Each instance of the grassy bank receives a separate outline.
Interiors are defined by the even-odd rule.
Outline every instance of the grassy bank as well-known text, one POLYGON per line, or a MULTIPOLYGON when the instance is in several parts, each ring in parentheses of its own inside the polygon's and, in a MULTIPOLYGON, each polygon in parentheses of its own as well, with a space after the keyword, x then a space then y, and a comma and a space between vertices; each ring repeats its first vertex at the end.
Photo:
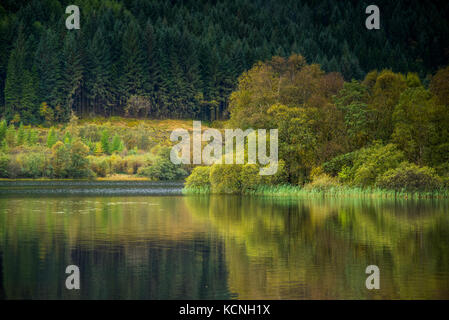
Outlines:
MULTIPOLYGON (((363 188, 343 186, 332 187, 326 190, 320 189, 306 188, 298 186, 288 185, 260 185, 252 189, 244 192, 245 195, 270 196, 277 197, 318 197, 341 198, 347 197, 350 198, 378 198, 401 199, 440 199, 449 198, 449 189, 443 189, 432 191, 399 191, 376 188, 363 188)), ((201 187, 203 188, 184 188, 183 193, 187 195, 192 194, 211 194, 210 188, 201 187)))
POLYGON ((7 124, 4 120, 0 122, 0 178, 9 179, 85 179, 135 181, 148 180, 164 180, 181 179, 189 173, 183 168, 178 168, 169 161, 170 134, 175 128, 192 129, 192 120, 154 120, 116 117, 106 118, 99 117, 86 119, 79 119, 74 116, 68 124, 56 124, 46 127, 41 126, 37 127, 7 124))

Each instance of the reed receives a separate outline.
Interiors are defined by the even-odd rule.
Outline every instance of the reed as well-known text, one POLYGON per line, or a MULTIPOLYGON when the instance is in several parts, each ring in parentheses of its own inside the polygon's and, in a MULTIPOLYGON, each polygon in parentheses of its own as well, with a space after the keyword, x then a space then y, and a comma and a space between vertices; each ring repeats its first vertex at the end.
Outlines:
POLYGON ((182 193, 186 195, 199 194, 211 194, 210 187, 190 187, 188 188, 184 187, 182 191, 182 193))
MULTIPOLYGON (((431 191, 412 191, 402 190, 398 191, 394 190, 389 190, 377 188, 366 188, 343 186, 332 187, 326 190, 310 188, 306 188, 292 185, 259 185, 253 189, 244 193, 248 195, 282 197, 315 197, 338 198, 348 197, 349 198, 359 198, 412 199, 438 199, 449 198, 449 189, 442 189, 431 191)), ((183 194, 207 194, 211 193, 210 188, 183 188, 183 194)))

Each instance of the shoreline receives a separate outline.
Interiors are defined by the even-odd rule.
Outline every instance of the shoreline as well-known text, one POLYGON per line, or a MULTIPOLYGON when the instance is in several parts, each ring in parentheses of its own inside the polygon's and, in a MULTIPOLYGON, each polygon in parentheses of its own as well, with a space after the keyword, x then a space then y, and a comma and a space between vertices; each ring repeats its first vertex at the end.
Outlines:
POLYGON ((4 181, 7 182, 11 182, 18 181, 16 182, 25 181, 68 181, 113 181, 137 181, 135 182, 142 181, 146 181, 151 182, 154 181, 146 177, 142 177, 129 175, 112 175, 107 177, 87 178, 78 178, 80 179, 72 178, 0 178, 0 182, 4 181))
MULTIPOLYGON (((400 190, 402 191, 373 188, 369 188, 347 187, 343 186, 339 187, 334 187, 324 190, 316 189, 312 189, 291 185, 267 186, 262 185, 250 190, 235 194, 260 196, 281 197, 291 197, 322 198, 366 198, 389 199, 401 199, 405 200, 412 199, 434 199, 438 200, 449 199, 449 189, 436 190, 432 191, 410 191, 400 190)), ((210 188, 183 188, 183 195, 219 195, 220 193, 211 192, 210 188)))
MULTIPOLYGON (((368 188, 348 187, 344 186, 338 187, 333 187, 326 190, 312 189, 291 185, 277 185, 272 186, 260 185, 253 189, 240 193, 216 193, 211 191, 209 187, 197 188, 190 188, 182 187, 182 195, 239 195, 260 196, 294 198, 344 198, 375 199, 399 199, 403 200, 420 199, 431 199, 440 200, 449 199, 449 189, 445 189, 432 191, 401 191, 373 188, 368 188)), ((25 182, 29 181, 38 182, 64 181, 68 182, 75 181, 87 181, 98 182, 105 181, 118 182, 122 181, 129 182, 157 182, 145 177, 140 177, 132 175, 113 175, 106 177, 101 177, 90 179, 68 179, 38 178, 34 179, 30 178, 19 178, 15 179, 7 178, 0 178, 0 182, 25 182)), ((172 182, 170 181, 158 181, 161 182, 172 182)))

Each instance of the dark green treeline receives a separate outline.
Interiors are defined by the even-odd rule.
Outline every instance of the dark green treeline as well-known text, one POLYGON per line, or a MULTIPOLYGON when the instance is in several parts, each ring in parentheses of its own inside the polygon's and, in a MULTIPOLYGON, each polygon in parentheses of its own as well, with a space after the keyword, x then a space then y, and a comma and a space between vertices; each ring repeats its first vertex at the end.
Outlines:
POLYGON ((448 62, 449 49, 449 24, 448 20, 449 4, 445 1, 408 2, 380 0, 376 1, 381 10, 381 30, 368 31, 365 26, 367 0, 355 2, 323 0, 252 1, 248 0, 204 1, 126 0, 122 1, 78 0, 74 1, 40 0, 25 1, 5 0, 0 4, 0 116, 16 123, 37 124, 47 121, 66 122, 73 111, 80 115, 125 115, 156 118, 193 118, 212 120, 227 117, 228 96, 235 88, 238 76, 257 61, 270 59, 273 55, 288 56, 293 53, 300 53, 311 63, 319 63, 325 71, 340 71, 346 80, 363 78, 369 70, 389 68, 397 72, 416 71, 423 78, 448 62), (81 13, 81 29, 68 31, 65 27, 65 7, 71 4, 79 5, 81 13))

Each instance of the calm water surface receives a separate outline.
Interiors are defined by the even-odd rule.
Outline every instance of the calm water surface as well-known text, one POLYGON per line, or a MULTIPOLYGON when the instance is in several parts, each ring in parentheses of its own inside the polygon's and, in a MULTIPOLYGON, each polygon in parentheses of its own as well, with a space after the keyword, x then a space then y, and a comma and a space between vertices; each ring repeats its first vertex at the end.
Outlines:
POLYGON ((0 298, 13 299, 270 299, 449 299, 449 203, 445 200, 410 201, 343 199, 304 199, 227 196, 182 196, 180 183, 123 182, 53 182, 0 182, 0 298), (65 267, 71 264, 79 265, 81 275, 81 290, 65 290, 65 267), (365 268, 372 264, 379 266, 381 290, 373 291, 365 289, 365 268))

